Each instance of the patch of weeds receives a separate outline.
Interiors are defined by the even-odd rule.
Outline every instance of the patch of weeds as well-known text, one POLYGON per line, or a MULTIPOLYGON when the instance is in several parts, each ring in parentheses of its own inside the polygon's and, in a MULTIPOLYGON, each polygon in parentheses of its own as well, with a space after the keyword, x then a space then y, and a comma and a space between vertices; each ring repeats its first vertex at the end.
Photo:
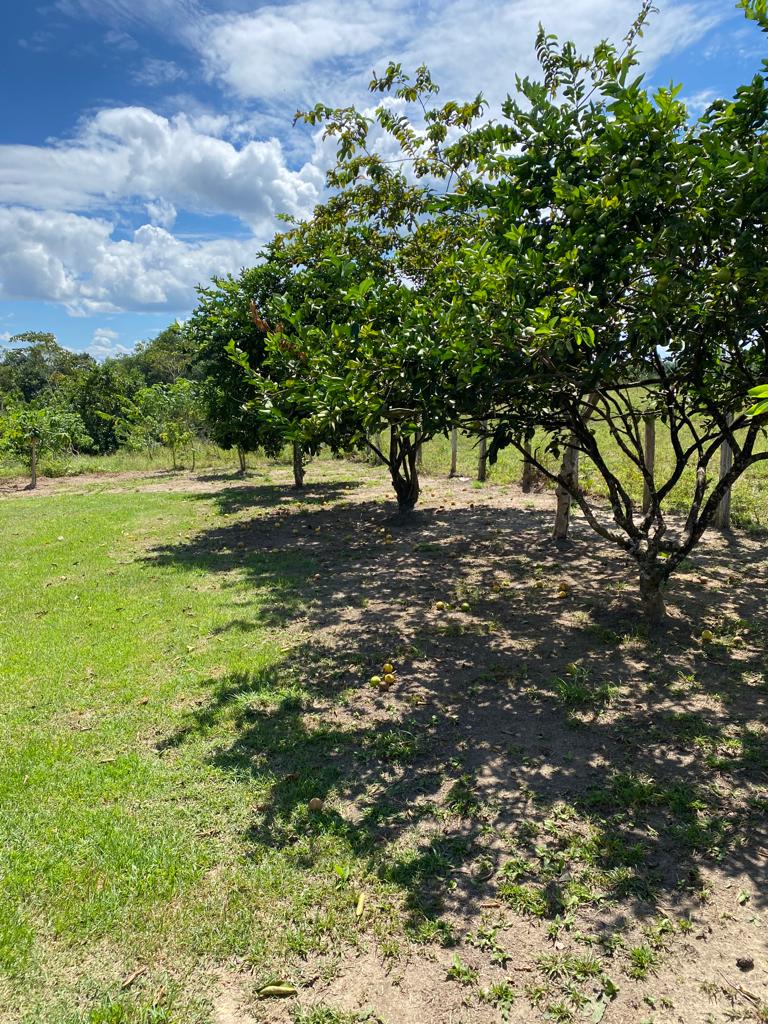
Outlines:
POLYGON ((483 1001, 488 1003, 498 1009, 502 1020, 506 1022, 509 1018, 516 998, 516 991, 508 982, 504 981, 481 990, 480 997, 483 1001))
POLYGON ((338 1010, 327 1006, 317 1006, 308 1010, 297 1010, 293 1017, 294 1024, 380 1024, 380 1018, 367 1014, 362 1015, 338 1010))
POLYGON ((609 705, 618 692, 618 687, 606 682, 596 683, 590 679, 589 670, 583 667, 573 666, 567 675, 554 681, 554 691, 560 705, 567 711, 582 711, 591 710, 599 712, 609 705))
POLYGON ((469 937, 468 942, 475 947, 485 952, 490 952, 490 956, 491 963, 504 967, 511 958, 509 953, 498 943, 497 938, 499 927, 488 925, 480 927, 475 935, 469 937))
POLYGON ((81 1020, 85 1024, 171 1024, 172 1019, 168 1010, 154 1004, 150 1005, 140 1005, 132 1001, 121 999, 116 1001, 110 1000, 90 1010, 81 1020))
POLYGON ((600 962, 592 957, 581 957, 570 954, 545 953, 539 956, 537 960, 538 965, 550 980, 567 981, 584 981, 600 975, 602 970, 600 962))
POLYGON ((498 897, 508 903, 517 914, 536 917, 544 917, 548 909, 548 902, 546 896, 539 887, 514 883, 501 882, 497 889, 498 897))
POLYGON ((451 947, 457 945, 457 939, 452 925, 448 922, 440 919, 425 918, 406 927, 406 932, 413 941, 424 944, 431 943, 437 943, 444 947, 451 947))
POLYGON ((659 963, 659 958, 658 953, 645 944, 628 949, 628 963, 626 969, 627 976, 635 980, 643 980, 647 978, 649 974, 654 972, 659 963))
POLYGON ((392 764, 407 765, 412 763, 420 749, 420 741, 413 733, 404 729, 391 729, 377 732, 366 741, 366 749, 383 762, 392 764))
POLYGON ((446 806, 454 813, 463 818, 473 817, 480 810, 481 804, 473 788, 473 779, 471 775, 464 774, 453 784, 446 797, 446 806))
POLYGON ((446 974, 447 978, 458 982, 463 985, 472 985, 477 981, 478 971, 463 962, 457 954, 454 954, 453 960, 446 974))

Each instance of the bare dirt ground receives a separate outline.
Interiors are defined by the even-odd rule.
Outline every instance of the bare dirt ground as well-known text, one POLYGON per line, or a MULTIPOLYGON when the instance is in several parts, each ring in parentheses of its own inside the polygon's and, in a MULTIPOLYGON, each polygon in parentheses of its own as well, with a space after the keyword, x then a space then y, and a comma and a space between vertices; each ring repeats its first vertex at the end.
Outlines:
MULTIPOLYGON (((270 472, 270 484, 180 475, 166 480, 130 473, 110 478, 110 488, 176 488, 212 494, 226 517, 220 525, 148 557, 203 565, 213 573, 242 565, 242 549, 266 556, 251 569, 255 586, 292 571, 293 587, 277 589, 265 623, 297 634, 290 667, 311 683, 313 701, 252 719, 218 762, 243 770, 253 749, 266 750, 275 734, 273 796, 253 826, 253 842, 290 843, 284 823, 295 799, 287 735, 310 749, 326 811, 403 897, 396 910, 407 938, 394 955, 382 942, 375 903, 364 910, 370 926, 349 950, 306 962, 298 1002, 305 1012, 322 1005, 390 1024, 603 1020, 608 1024, 718 1024, 733 1020, 768 1021, 768 694, 767 625, 768 541, 711 532, 670 586, 665 628, 648 630, 637 616, 634 567, 576 517, 567 547, 550 543, 553 497, 461 481, 428 480, 410 523, 397 522, 382 473, 360 468, 368 483, 351 487, 340 477, 292 491, 286 470, 270 472), (396 667, 396 684, 381 691, 368 682, 389 659, 396 667)), ((223 973, 214 1019, 220 1024, 294 1020, 296 1004, 252 1001, 248 974, 223 973)), ((41 493, 92 483, 43 481, 41 493)), ((216 714, 215 699, 200 715, 216 714)))

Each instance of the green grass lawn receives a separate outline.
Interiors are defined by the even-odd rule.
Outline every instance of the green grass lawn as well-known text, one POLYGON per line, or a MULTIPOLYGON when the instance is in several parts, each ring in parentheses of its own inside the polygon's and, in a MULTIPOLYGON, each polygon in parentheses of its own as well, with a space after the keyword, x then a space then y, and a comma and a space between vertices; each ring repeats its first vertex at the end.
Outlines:
POLYGON ((210 1007, 189 996, 205 986, 178 986, 176 979, 234 954, 259 962, 264 982, 290 949, 322 948, 331 934, 354 923, 354 900, 331 867, 349 858, 344 837, 328 834, 317 844, 311 829, 287 854, 264 847, 258 859, 245 855, 245 839, 253 810, 272 784, 269 764, 256 774, 214 766, 207 754, 227 741, 247 703, 300 701, 303 691, 298 681, 275 672, 290 642, 284 634, 263 624, 263 610, 279 588, 289 597, 294 579, 312 568, 303 558, 280 558, 259 566, 269 584, 257 588, 248 573, 257 557, 244 551, 230 571, 214 577, 203 568, 147 564, 147 546, 175 543, 226 517, 214 500, 184 493, 109 493, 97 487, 86 493, 0 503, 3 572, 0 637, 0 697, 2 701, 0 799, 0 1009, 13 1007, 12 1020, 49 1023, 208 1020, 210 1007), (173 738, 220 680, 224 712, 208 729, 204 723, 175 750, 173 738), (148 963, 148 973, 121 994, 121 980, 148 963), (323 905, 323 915, 311 921, 307 908, 323 905))
MULTIPOLYGON (((758 888, 766 806, 765 625, 759 594, 733 571, 746 556, 757 574, 768 567, 759 539, 695 557, 676 590, 677 616, 669 633, 657 639, 614 608, 631 579, 619 554, 580 543, 563 558, 545 544, 551 513, 509 504, 505 489, 426 481, 423 510, 409 529, 392 526, 382 468, 325 458, 311 468, 303 495, 291 490, 289 468, 261 463, 241 486, 227 475, 108 477, 0 500, 0 701, 0 1022, 19 1024, 230 1024, 213 1006, 223 975, 236 977, 250 1004, 244 1022, 279 1019, 297 1024, 351 1024, 388 1019, 310 1003, 314 985, 355 982, 349 958, 373 948, 395 978, 415 962, 423 973, 412 984, 439 991, 448 1019, 477 1022, 575 1020, 622 1000, 665 1006, 673 989, 654 988, 657 971, 685 969, 687 933, 706 928, 730 963, 765 931, 765 901, 758 888), (295 985, 301 995, 280 1018, 259 1015, 258 988, 275 982, 295 985), (393 693, 373 691, 368 680, 392 656, 402 674, 393 693), (552 596, 566 573, 573 593, 564 601, 552 596), (697 638, 704 624, 713 631, 711 644, 697 638)), ((727 988, 695 968, 685 997, 726 1001, 727 988)), ((754 1014, 729 1019, 768 1020, 767 998, 756 988, 754 1014)))

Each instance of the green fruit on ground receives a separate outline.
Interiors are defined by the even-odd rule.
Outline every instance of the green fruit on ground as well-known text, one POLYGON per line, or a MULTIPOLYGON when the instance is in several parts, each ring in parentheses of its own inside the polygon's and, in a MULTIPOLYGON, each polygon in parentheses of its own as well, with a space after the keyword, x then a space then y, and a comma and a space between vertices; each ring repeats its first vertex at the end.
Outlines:
POLYGON ((470 607, 469 603, 465 602, 463 602, 460 607, 463 612, 468 612, 470 611, 470 607))
POLYGON ((380 685, 382 680, 379 675, 375 675, 371 677, 370 682, 371 686, 376 686, 380 685))

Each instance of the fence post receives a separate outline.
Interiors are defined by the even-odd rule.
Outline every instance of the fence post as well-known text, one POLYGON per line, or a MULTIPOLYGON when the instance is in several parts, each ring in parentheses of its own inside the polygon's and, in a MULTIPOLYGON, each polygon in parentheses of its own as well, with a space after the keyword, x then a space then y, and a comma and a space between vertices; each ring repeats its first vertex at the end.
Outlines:
MULTIPOLYGON (((714 525, 721 530, 729 530, 731 526, 731 490, 730 485, 725 491, 715 514, 714 525)), ((733 461, 733 451, 728 443, 724 442, 720 449, 719 481, 723 479, 731 469, 733 461)), ((728 415, 729 426, 732 421, 732 416, 728 415)))
POLYGON ((458 429, 454 426, 451 431, 451 463, 449 475, 449 478, 454 478, 457 474, 457 463, 458 441, 458 429))
MULTIPOLYGON (((654 482, 655 464, 655 430, 656 418, 654 414, 645 414, 644 419, 644 465, 649 478, 654 482)), ((642 509, 644 514, 650 510, 652 493, 647 478, 644 482, 643 501, 642 509)))
MULTIPOLYGON (((556 489, 557 501, 557 507, 552 537, 556 540, 565 540, 568 536, 570 518, 571 498, 570 490, 559 482, 556 489)), ((576 447, 569 443, 563 458, 559 475, 561 479, 568 482, 571 488, 578 486, 579 464, 579 453, 576 447)))
MULTIPOLYGON (((487 440, 484 432, 480 439, 479 445, 478 462, 478 469, 477 478, 479 482, 485 482, 487 477, 487 440)), ((485 429, 486 424, 483 422, 483 429, 485 429)))
POLYGON ((523 446, 524 450, 523 464, 521 482, 521 488, 524 493, 528 493, 532 490, 534 473, 534 468, 530 458, 531 454, 531 442, 525 441, 523 446))

